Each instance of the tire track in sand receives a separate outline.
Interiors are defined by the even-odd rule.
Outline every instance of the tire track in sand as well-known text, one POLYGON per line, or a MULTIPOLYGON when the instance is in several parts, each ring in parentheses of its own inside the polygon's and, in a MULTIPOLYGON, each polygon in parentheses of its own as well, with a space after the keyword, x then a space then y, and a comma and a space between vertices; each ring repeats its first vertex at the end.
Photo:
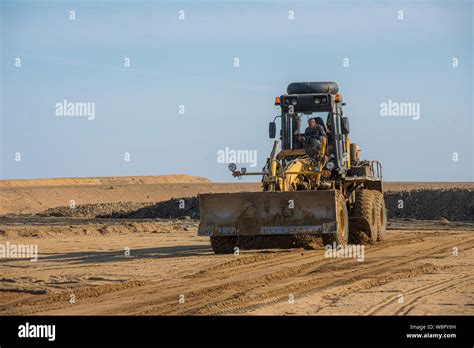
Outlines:
MULTIPOLYGON (((435 248, 428 247, 408 257, 395 261, 378 260, 375 265, 367 262, 362 268, 363 272, 359 269, 356 273, 350 266, 346 273, 335 280, 324 279, 320 276, 313 279, 306 279, 300 282, 294 280, 303 273, 313 273, 319 268, 321 275, 324 270, 324 265, 316 265, 312 262, 295 267, 288 266, 289 270, 261 275, 253 279, 239 280, 219 286, 195 291, 190 293, 185 304, 177 304, 175 300, 167 303, 151 307, 139 313, 144 314, 214 314, 239 313, 243 310, 253 309, 261 305, 277 302, 287 299, 289 294, 293 292, 300 294, 353 281, 382 272, 393 272, 393 268, 408 264, 412 262, 450 249, 454 245, 473 244, 471 239, 462 243, 458 241, 450 244, 444 244, 435 248), (270 290, 253 296, 248 296, 248 291, 259 288, 270 288, 270 290), (279 286, 285 279, 292 283, 285 286, 279 286), (233 289, 238 292, 229 293, 225 292, 233 289), (273 288, 269 285, 277 282, 273 288)), ((349 263, 348 259, 326 259, 327 263, 349 263)))
MULTIPOLYGON (((374 260, 354 268, 349 264, 355 260, 341 259, 325 259, 320 251, 312 252, 297 250, 286 252, 277 252, 270 257, 260 256, 266 254, 244 254, 243 261, 230 260, 206 270, 200 269, 194 274, 185 278, 165 280, 160 282, 140 282, 131 287, 116 285, 91 287, 75 290, 84 292, 78 294, 78 304, 72 306, 65 302, 58 302, 64 294, 44 295, 40 298, 23 300, 1 309, 13 314, 26 314, 50 312, 57 314, 118 314, 212 314, 243 313, 249 310, 288 299, 288 294, 292 292, 299 296, 318 290, 340 285, 349 284, 367 277, 378 277, 419 259, 448 250, 454 246, 472 244, 473 238, 444 245, 445 240, 440 240, 441 245, 435 247, 423 246, 423 234, 416 233, 408 237, 403 236, 370 247, 370 251, 382 251, 398 245, 412 242, 420 244, 421 249, 402 260, 392 260, 378 257, 374 260), (325 273, 329 270, 343 271, 343 274, 335 279, 325 279, 325 273), (179 294, 186 294, 186 303, 178 303, 179 294)), ((210 264, 215 261, 215 256, 209 256, 210 264)))

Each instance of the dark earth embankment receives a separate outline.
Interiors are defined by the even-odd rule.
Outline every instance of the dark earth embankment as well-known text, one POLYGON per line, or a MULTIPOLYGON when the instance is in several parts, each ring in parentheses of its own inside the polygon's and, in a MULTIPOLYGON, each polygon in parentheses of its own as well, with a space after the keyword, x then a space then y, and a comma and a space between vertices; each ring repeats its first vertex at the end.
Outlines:
MULTIPOLYGON (((399 191, 392 191, 384 193, 389 218, 404 218, 422 220, 437 220, 444 219, 450 221, 474 221, 474 191, 467 189, 433 190, 425 190, 399 191)), ((66 207, 51 208, 40 214, 42 216, 74 217, 89 218, 112 218, 145 219, 154 218, 167 219, 186 218, 199 219, 199 206, 197 197, 178 198, 156 203, 142 203, 126 202, 91 204, 80 205, 74 208, 66 207)))

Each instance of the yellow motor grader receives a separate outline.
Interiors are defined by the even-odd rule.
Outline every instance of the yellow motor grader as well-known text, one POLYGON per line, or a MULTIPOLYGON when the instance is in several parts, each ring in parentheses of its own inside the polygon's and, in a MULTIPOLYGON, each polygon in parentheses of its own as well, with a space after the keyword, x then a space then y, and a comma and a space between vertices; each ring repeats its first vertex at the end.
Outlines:
POLYGON ((274 143, 270 156, 261 172, 249 172, 244 168, 238 170, 235 164, 228 165, 234 176, 262 175, 262 192, 252 192, 209 194, 199 194, 200 220, 198 235, 209 236, 215 254, 232 253, 238 248, 283 247, 292 247, 287 239, 304 236, 321 236, 324 244, 338 245, 347 244, 352 234, 363 232, 373 242, 383 240, 387 222, 382 183, 382 168, 379 161, 360 160, 360 148, 349 140, 349 119, 342 114, 344 104, 337 84, 333 82, 295 82, 287 86, 287 93, 274 99, 281 112, 269 125, 270 138, 276 138, 276 119, 280 118, 280 136, 274 143), (319 114, 327 117, 326 122, 319 118, 323 133, 316 141, 307 142, 300 128, 304 115, 308 117, 319 114))

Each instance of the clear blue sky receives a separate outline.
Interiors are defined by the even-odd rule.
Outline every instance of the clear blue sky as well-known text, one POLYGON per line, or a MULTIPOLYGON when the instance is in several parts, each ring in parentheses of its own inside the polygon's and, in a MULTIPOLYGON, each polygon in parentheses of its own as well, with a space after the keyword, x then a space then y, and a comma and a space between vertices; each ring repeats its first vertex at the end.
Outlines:
POLYGON ((217 152, 222 149, 258 150, 258 169, 263 166, 271 148, 267 125, 279 111, 273 106, 274 97, 284 93, 289 82, 296 81, 337 81, 347 106, 344 113, 351 118, 351 140, 360 144, 365 158, 382 160, 386 181, 472 181, 474 177, 473 111, 473 1, 308 1, 296 2, 270 1, 251 2, 191 1, 1 1, 1 179, 125 175, 156 175, 178 173, 201 175, 217 181, 234 181, 224 164, 217 162, 217 152), (78 117, 56 117, 55 104, 64 100, 75 102, 95 102, 95 120, 78 117), (421 103, 421 117, 416 121, 409 117, 381 117, 380 104, 388 101, 421 103), (132 60, 129 68, 123 67, 125 56, 132 60), (179 20, 179 10, 185 10, 185 20, 179 20), (130 152, 130 162, 124 162, 124 152, 130 152), (185 114, 179 114, 178 106, 185 104, 185 114), (240 67, 234 68, 234 57, 239 57, 240 67), (70 20, 70 9, 76 12, 76 20, 70 20), (343 58, 349 58, 349 67, 343 67, 343 58), (15 67, 16 57, 21 58, 21 67, 15 67), (459 65, 453 68, 453 58, 458 58, 459 65), (21 161, 14 160, 17 152, 21 153, 21 161), (289 11, 294 11, 294 20, 289 20, 289 11), (458 161, 453 161, 453 152, 458 153, 458 161), (398 19, 401 9, 404 19, 398 19))

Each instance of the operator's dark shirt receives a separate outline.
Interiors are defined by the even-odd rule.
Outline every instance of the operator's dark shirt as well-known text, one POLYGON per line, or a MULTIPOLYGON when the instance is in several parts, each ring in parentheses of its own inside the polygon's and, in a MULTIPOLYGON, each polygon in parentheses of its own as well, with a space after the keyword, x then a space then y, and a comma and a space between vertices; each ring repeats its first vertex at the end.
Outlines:
POLYGON ((320 137, 325 136, 326 134, 323 127, 321 125, 317 124, 315 127, 311 128, 312 127, 307 127, 304 133, 305 140, 306 139, 315 139, 320 140, 320 137))

